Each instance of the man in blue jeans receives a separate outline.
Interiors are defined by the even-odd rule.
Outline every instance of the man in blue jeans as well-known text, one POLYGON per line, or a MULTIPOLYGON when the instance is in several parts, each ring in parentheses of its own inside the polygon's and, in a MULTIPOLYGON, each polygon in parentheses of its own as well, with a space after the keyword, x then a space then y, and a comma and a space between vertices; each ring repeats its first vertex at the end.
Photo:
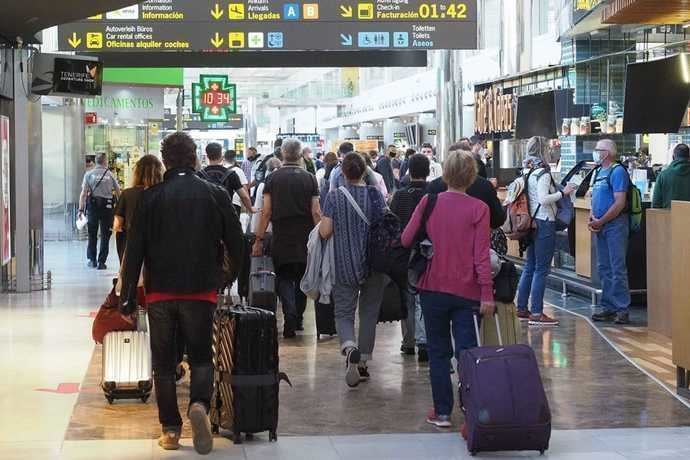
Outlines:
POLYGON ((629 324, 630 297, 626 259, 629 235, 629 216, 627 210, 627 193, 631 184, 626 168, 616 163, 617 147, 612 140, 605 139, 598 142, 593 155, 600 168, 595 174, 592 190, 592 207, 589 228, 596 236, 598 271, 602 286, 601 311, 591 316, 594 321, 608 322, 613 321, 617 324, 629 324))

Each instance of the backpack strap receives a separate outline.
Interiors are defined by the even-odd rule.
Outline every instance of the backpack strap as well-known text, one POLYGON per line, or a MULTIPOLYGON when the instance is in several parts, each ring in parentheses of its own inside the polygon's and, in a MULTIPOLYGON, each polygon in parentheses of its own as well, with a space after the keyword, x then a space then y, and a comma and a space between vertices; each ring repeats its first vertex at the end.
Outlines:
POLYGON ((415 241, 419 242, 428 237, 426 230, 426 224, 431 216, 437 202, 438 194, 428 194, 427 197, 428 197, 426 205, 423 214, 421 223, 416 236, 415 241))
POLYGON ((230 176, 234 173, 236 173, 230 168, 228 168, 228 169, 221 179, 221 184, 225 185, 226 182, 230 176))
POLYGON ((369 219, 366 216, 354 198, 350 193, 345 186, 340 186, 338 189, 346 198, 352 207, 363 221, 368 225, 370 225, 369 219))

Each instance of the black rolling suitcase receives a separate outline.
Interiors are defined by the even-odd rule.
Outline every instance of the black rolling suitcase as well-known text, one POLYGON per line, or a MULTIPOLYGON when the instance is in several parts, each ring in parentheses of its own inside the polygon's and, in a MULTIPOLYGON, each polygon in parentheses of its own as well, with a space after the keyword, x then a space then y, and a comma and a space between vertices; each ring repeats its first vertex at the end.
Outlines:
POLYGON ((277 307, 276 278, 272 260, 269 256, 262 256, 260 257, 252 257, 249 279, 249 283, 248 304, 253 307, 260 308, 274 312, 276 311, 277 307))
POLYGON ((238 306, 220 308, 216 311, 214 321, 213 354, 215 372, 214 393, 211 406, 211 420, 214 432, 218 433, 220 428, 232 431, 235 444, 242 443, 242 433, 250 438, 252 434, 268 431, 270 441, 277 441, 277 432, 279 408, 279 382, 288 378, 279 372, 277 324, 275 314, 262 309, 238 306))
POLYGON ((318 302, 315 305, 315 312, 317 335, 317 340, 320 339, 321 335, 326 335, 333 336, 337 334, 335 325, 334 308, 334 304, 332 303, 326 304, 318 302))

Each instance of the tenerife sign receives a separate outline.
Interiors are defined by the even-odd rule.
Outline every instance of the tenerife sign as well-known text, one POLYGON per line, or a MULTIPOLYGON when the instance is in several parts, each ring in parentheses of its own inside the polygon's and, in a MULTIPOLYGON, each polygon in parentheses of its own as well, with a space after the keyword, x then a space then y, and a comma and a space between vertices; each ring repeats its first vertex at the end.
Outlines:
POLYGON ((441 49, 474 49, 477 45, 477 0, 258 0, 149 0, 139 4, 58 27, 60 51, 122 52, 202 51, 209 52, 246 50, 251 51, 309 50, 316 51, 336 51, 366 49, 412 50, 441 49))
POLYGON ((221 122, 228 121, 231 115, 236 113, 236 85, 230 84, 226 75, 201 75, 199 83, 192 83, 192 112, 200 115, 201 120, 205 122, 221 122))

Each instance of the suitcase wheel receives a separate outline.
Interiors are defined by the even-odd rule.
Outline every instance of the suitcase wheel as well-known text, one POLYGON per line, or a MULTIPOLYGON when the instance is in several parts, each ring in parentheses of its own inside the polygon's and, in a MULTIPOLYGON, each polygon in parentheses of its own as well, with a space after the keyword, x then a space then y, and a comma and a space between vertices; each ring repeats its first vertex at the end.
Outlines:
POLYGON ((220 426, 216 424, 212 424, 212 433, 218 435, 220 431, 219 430, 220 426))
POLYGON ((252 441, 254 438, 254 434, 252 433, 246 433, 245 438, 248 441, 252 441))
POLYGON ((114 398, 111 396, 106 396, 106 398, 109 404, 112 405, 114 402, 114 398))
POLYGON ((243 443, 243 441, 241 433, 237 432, 233 433, 233 443, 237 445, 243 443))
POLYGON ((541 456, 543 456, 545 452, 546 451, 542 449, 539 451, 541 456))
POLYGON ((275 431, 270 431, 269 434, 269 442, 277 442, 277 437, 278 439, 277 432, 275 431))
POLYGON ((140 398, 143 403, 146 404, 150 396, 151 395, 145 395, 140 398))

